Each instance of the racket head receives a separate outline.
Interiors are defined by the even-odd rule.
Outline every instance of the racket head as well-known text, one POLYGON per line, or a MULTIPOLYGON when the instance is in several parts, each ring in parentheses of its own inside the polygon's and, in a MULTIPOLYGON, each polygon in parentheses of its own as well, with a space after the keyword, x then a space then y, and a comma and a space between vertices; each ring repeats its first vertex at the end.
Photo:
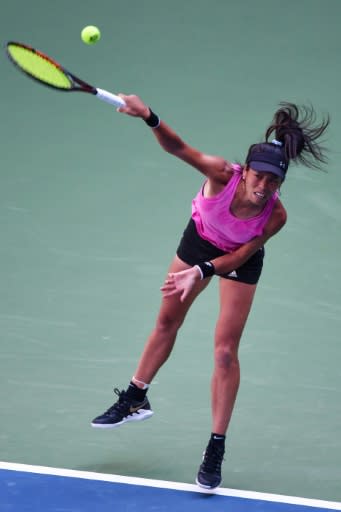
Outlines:
POLYGON ((96 89, 90 85, 74 76, 64 68, 56 61, 50 57, 28 45, 21 43, 12 41, 8 41, 5 48, 8 57, 13 64, 21 71, 31 78, 49 87, 63 91, 73 91, 77 90, 96 94, 96 89))

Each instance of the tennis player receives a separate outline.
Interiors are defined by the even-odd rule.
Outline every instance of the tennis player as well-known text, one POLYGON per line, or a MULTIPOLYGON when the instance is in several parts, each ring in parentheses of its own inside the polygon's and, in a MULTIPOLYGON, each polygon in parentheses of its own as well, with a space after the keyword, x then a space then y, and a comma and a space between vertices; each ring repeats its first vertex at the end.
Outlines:
POLYGON ((264 244, 282 229, 288 217, 279 197, 279 190, 285 179, 290 162, 301 163, 312 168, 319 168, 326 160, 318 140, 329 124, 329 116, 316 125, 313 107, 299 107, 290 103, 281 103, 265 133, 265 140, 250 147, 243 165, 229 162, 224 157, 207 155, 188 145, 137 96, 120 94, 126 103, 118 112, 143 119, 151 129, 157 141, 164 150, 191 165, 205 176, 204 183, 192 201, 192 213, 162 287, 162 301, 154 328, 150 335, 131 381, 126 390, 114 389, 119 398, 108 410, 92 421, 92 427, 113 428, 128 422, 148 419, 153 413, 146 394, 151 381, 170 355, 178 332, 192 303, 215 275, 219 280, 220 308, 214 336, 214 368, 211 385, 212 431, 195 481, 202 488, 213 489, 221 484, 221 468, 225 450, 225 438, 235 402, 240 380, 238 349, 242 333, 248 317, 262 269, 264 256, 264 244))

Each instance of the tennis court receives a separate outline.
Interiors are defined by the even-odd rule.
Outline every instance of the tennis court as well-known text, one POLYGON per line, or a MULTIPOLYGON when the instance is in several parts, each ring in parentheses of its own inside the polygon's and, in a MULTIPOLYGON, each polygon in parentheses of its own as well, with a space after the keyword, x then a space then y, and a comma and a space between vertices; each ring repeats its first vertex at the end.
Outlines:
POLYGON ((341 47, 338 31, 341 9, 339 0, 242 1, 220 0, 156 1, 118 3, 107 0, 50 3, 34 0, 30 3, 4 2, 0 23, 2 40, 19 40, 48 53, 80 77, 114 93, 137 93, 191 145, 236 161, 242 160, 249 145, 260 138, 280 100, 312 103, 319 114, 330 112, 331 124, 326 142, 330 160, 326 173, 292 167, 280 194, 289 216, 285 230, 267 244, 264 270, 240 349, 242 382, 228 436, 222 488, 214 497, 201 494, 193 484, 210 428, 210 380, 213 364, 213 332, 218 304, 217 283, 213 281, 194 305, 180 334, 173 355, 152 384, 149 395, 155 414, 150 421, 107 432, 91 429, 90 421, 114 401, 113 387, 125 388, 157 313, 160 297, 159 288, 190 214, 191 201, 202 183, 202 176, 161 151, 143 123, 117 114, 113 108, 86 95, 56 93, 25 78, 2 56, 0 63, 2 115, 0 217, 2 235, 0 309, 2 425, 0 431, 0 510, 9 511, 101 510, 116 505, 119 510, 136 510, 142 498, 144 510, 225 510, 230 506, 237 510, 341 510, 341 409, 340 332, 341 328, 340 229, 341 220, 339 154, 341 117, 339 56, 341 47), (80 39, 80 30, 89 23, 101 27, 102 39, 96 46, 85 46, 80 39))

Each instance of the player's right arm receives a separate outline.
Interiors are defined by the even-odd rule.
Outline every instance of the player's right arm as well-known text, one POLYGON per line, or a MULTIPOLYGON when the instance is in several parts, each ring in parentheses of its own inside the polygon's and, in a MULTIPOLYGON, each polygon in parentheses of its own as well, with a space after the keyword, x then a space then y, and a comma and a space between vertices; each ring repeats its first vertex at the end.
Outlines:
MULTIPOLYGON (((231 163, 221 157, 206 154, 186 144, 178 134, 163 121, 161 120, 160 125, 152 130, 155 137, 162 148, 169 153, 184 161, 195 168, 203 174, 210 180, 215 183, 225 185, 230 179, 232 172, 232 168, 231 163)), ((125 113, 132 116, 139 117, 145 120, 150 116, 150 109, 137 95, 126 95, 120 94, 119 96, 123 98, 127 106, 119 108, 119 112, 125 113)))

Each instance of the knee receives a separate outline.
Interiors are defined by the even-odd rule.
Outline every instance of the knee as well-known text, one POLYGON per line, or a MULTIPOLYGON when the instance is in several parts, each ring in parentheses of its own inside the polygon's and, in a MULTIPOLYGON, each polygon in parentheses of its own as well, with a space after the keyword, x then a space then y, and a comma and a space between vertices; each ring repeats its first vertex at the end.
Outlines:
POLYGON ((215 361, 215 367, 222 369, 229 370, 236 367, 239 367, 238 352, 232 346, 228 344, 229 345, 216 346, 214 357, 215 361))
POLYGON ((172 316, 165 314, 158 316, 158 318, 156 324, 156 330, 161 333, 176 333, 181 326, 183 322, 183 318, 172 317, 172 316))

